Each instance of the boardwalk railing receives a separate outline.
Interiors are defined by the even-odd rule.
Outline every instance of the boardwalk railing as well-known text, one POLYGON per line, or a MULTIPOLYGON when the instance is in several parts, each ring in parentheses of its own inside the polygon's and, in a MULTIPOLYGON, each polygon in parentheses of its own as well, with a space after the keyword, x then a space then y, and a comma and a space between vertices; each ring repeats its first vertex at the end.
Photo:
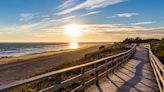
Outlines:
POLYGON ((151 65, 153 69, 153 71, 155 75, 158 85, 160 92, 164 92, 164 66, 154 54, 152 53, 150 45, 148 46, 149 50, 149 57, 151 65))
POLYGON ((38 92, 61 92, 62 88, 66 87, 70 85, 76 81, 82 80, 82 81, 78 87, 74 88, 71 92, 83 92, 85 88, 89 85, 94 82, 95 82, 97 85, 99 81, 99 77, 103 76, 101 75, 106 75, 110 72, 115 70, 114 69, 118 68, 121 64, 125 62, 135 53, 136 49, 136 45, 135 44, 131 46, 131 47, 128 51, 111 56, 107 57, 91 62, 75 66, 59 70, 51 72, 34 77, 27 79, 18 81, 5 85, 1 85, 0 88, 0 92, 6 92, 8 90, 12 90, 10 89, 15 88, 26 84, 31 83, 35 81, 40 81, 44 79, 49 77, 53 77, 54 79, 54 85, 41 90, 38 92), (63 73, 69 72, 73 70, 77 71, 75 70, 79 69, 81 70, 80 74, 63 81, 62 77, 61 77, 63 73), (87 76, 93 74, 94 74, 91 79, 87 80, 86 79, 87 76), (90 70, 86 70, 86 66, 87 67, 92 65, 93 66, 90 70), (99 70, 104 69, 104 71, 103 72, 99 70))

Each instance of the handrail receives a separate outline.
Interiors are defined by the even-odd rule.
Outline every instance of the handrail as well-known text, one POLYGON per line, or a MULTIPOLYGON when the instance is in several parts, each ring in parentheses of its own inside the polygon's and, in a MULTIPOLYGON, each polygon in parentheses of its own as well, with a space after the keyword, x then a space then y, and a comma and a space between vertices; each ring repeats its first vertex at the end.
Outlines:
POLYGON ((149 52, 149 57, 151 65, 153 69, 153 71, 155 75, 158 85, 160 92, 164 92, 164 66, 160 61, 153 53, 151 50, 151 46, 150 45, 148 46, 149 52))
POLYGON ((86 82, 84 81, 84 83, 78 87, 73 90, 74 91, 80 90, 84 90, 84 87, 90 83, 91 82, 96 81, 96 85, 97 84, 100 76, 106 74, 110 71, 116 69, 114 68, 118 68, 121 64, 125 62, 135 53, 136 49, 136 44, 134 44, 128 51, 124 52, 111 56, 107 57, 91 62, 75 66, 59 70, 55 71, 40 75, 27 79, 23 80, 16 81, 6 85, 1 85, 0 88, 0 92, 6 92, 6 91, 19 86, 43 79, 51 76, 55 78, 55 81, 53 86, 42 90, 39 92, 50 92, 48 91, 52 90, 56 92, 60 92, 61 88, 67 86, 73 82, 77 80, 83 79, 84 80, 84 78, 87 74, 94 73, 95 75, 95 77, 90 80, 86 82), (63 74, 66 72, 68 72, 74 70, 78 70, 76 69, 80 69, 82 70, 81 74, 71 78, 64 81, 62 81, 61 76, 63 74), (88 71, 85 71, 85 67, 90 66, 90 65, 94 65, 95 67, 92 69, 88 71), (99 74, 98 72, 101 68, 105 68, 106 69, 103 73, 99 74), (97 64, 101 62, 105 62, 102 64, 104 65, 98 66, 99 65, 97 64), (111 65, 113 65, 112 67, 108 67, 111 65))

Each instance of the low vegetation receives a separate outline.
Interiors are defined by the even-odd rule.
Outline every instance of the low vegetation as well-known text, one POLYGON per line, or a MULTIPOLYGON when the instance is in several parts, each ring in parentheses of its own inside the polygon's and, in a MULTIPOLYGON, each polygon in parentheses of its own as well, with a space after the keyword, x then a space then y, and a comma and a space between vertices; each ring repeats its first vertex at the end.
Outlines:
POLYGON ((149 43, 153 41, 160 41, 160 39, 142 39, 138 37, 134 38, 126 38, 125 41, 124 39, 122 43, 128 44, 133 43, 149 43))
MULTIPOLYGON (((69 67, 82 64, 89 62, 105 57, 126 51, 128 50, 126 46, 124 44, 120 43, 115 43, 112 45, 103 45, 99 47, 97 51, 90 53, 86 54, 84 57, 79 60, 74 61, 67 63, 63 64, 48 70, 40 73, 34 74, 31 76, 30 77, 42 74, 53 71, 69 67)), ((28 92, 37 92, 39 90, 47 87, 53 85, 54 81, 54 78, 50 77, 48 78, 47 78, 41 81, 36 81, 36 82, 25 85, 22 86, 14 89, 11 89, 13 90, 8 92, 27 92, 28 89, 28 92)), ((62 75, 62 79, 64 80, 69 79, 69 78, 78 74, 82 71, 81 70, 77 70, 75 71, 76 70, 72 71, 66 73, 62 75)), ((74 83, 66 88, 62 89, 65 91, 63 92, 70 92, 71 89, 76 87, 80 85, 79 84, 83 81, 78 81, 74 83)), ((85 80, 89 80, 90 79, 95 75, 93 74, 85 78, 85 80)), ((94 66, 90 66, 85 68, 85 71, 89 70, 94 66)))
POLYGON ((151 43, 151 47, 153 52, 164 65, 164 40, 160 40, 162 41, 152 41, 151 43))
POLYGON ((164 38, 162 39, 142 39, 138 37, 134 39, 132 38, 127 38, 122 42, 126 44, 135 43, 149 43, 151 46, 153 52, 164 65, 164 38))

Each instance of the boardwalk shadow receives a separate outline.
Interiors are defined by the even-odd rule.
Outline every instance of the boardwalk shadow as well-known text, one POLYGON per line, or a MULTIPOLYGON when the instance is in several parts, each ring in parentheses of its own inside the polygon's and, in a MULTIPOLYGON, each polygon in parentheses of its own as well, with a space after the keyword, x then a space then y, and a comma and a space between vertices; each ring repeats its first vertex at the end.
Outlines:
MULTIPOLYGON (((136 53, 135 54, 127 64, 126 67, 122 66, 126 72, 124 71, 118 70, 116 71, 121 72, 119 73, 115 72, 114 75, 116 78, 117 76, 116 80, 112 78, 110 80, 110 77, 107 77, 107 80, 111 83, 116 87, 116 92, 128 92, 132 91, 132 89, 136 90, 137 92, 141 92, 144 90, 139 87, 139 86, 149 88, 151 91, 156 92, 157 90, 158 89, 154 88, 154 85, 151 85, 155 83, 155 80, 151 78, 152 74, 147 73, 150 72, 152 72, 151 68, 150 71, 147 66, 148 62, 147 51, 141 50, 138 48, 136 53), (128 77, 129 78, 127 81, 127 78, 125 80, 125 76, 128 77), (129 71, 132 75, 128 74, 129 71), (145 81, 149 81, 146 83, 143 82, 145 81), (149 72, 145 72, 145 70, 147 71, 149 72), (144 77, 144 81, 143 80, 142 80, 144 77), (121 75, 122 73, 123 75, 123 76, 121 75), (145 67, 146 65, 146 69, 145 67), (150 82, 150 86, 149 84, 150 82)), ((99 92, 103 92, 103 91, 99 85, 98 86, 99 92)), ((102 87, 103 89, 103 86, 102 87)))
MULTIPOLYGON (((142 82, 140 82, 141 84, 150 88, 155 91, 156 91, 156 89, 147 84, 146 84, 142 82)), ((128 74, 122 71, 118 71, 125 75, 131 78, 133 77, 128 74)), ((150 81, 148 82, 154 82, 155 80, 150 79, 146 78, 144 78, 150 81)), ((124 79, 121 80, 126 81, 124 79)), ((143 76, 142 76, 143 78, 145 77, 143 76)), ((133 71, 133 73, 134 73, 134 72, 133 71)), ((136 88, 135 87, 135 89, 136 89, 136 88)))
MULTIPOLYGON (((125 83, 118 88, 116 92, 129 92, 131 88, 133 88, 137 90, 139 92, 141 92, 139 89, 135 88, 135 84, 136 86, 142 79, 143 74, 142 76, 142 74, 144 66, 147 62, 146 58, 142 58, 137 55, 139 53, 136 53, 136 54, 132 59, 136 61, 136 62, 140 62, 136 65, 135 69, 136 71, 134 77, 133 76, 130 80, 126 81, 125 82, 125 83)), ((119 75, 118 77, 120 77, 119 75)))
POLYGON ((99 91, 99 92, 103 92, 103 91, 99 84, 98 83, 97 87, 99 91))

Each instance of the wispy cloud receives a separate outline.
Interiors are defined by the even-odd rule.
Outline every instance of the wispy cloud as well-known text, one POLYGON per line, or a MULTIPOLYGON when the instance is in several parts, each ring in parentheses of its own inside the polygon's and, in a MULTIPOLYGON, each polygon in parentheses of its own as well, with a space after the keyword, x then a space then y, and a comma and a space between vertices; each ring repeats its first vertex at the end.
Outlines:
POLYGON ((59 6, 58 7, 59 10, 61 10, 71 7, 76 4, 76 2, 79 0, 68 0, 66 1, 62 4, 59 6))
MULTIPOLYGON (((130 37, 134 38, 136 37, 149 38, 163 38, 164 36, 164 31, 163 33, 164 27, 156 28, 147 28, 140 26, 131 26, 120 24, 83 24, 82 26, 86 27, 84 28, 83 28, 81 32, 83 32, 83 39, 87 39, 83 41, 119 41, 126 38, 126 37, 130 37), (95 39, 97 40, 92 40, 95 39)), ((17 34, 22 34, 19 36, 23 36, 17 39, 17 41, 18 41, 22 40, 20 38, 24 39, 25 38, 27 39, 22 41, 28 41, 29 37, 32 39, 38 38, 39 39, 35 41, 43 41, 42 37, 43 38, 46 38, 44 39, 50 38, 50 39, 46 41, 58 41, 59 38, 64 40, 68 39, 64 34, 64 30, 63 26, 65 25, 61 24, 56 26, 55 21, 61 21, 66 19, 70 19, 71 17, 69 18, 64 18, 57 20, 53 20, 53 22, 51 21, 38 23, 32 24, 22 25, 15 27, 17 26, 12 27, 8 27, 0 29, 1 30, 3 30, 3 32, 0 32, 0 35, 2 39, 6 39, 6 35, 12 38, 9 39, 12 40, 14 39, 11 37, 17 37, 17 34), (28 32, 31 31, 32 31, 32 33, 28 32), (56 36, 56 39, 53 37, 56 36), (4 35, 5 33, 5 37, 4 35), (20 32, 17 32, 18 31, 20 32)), ((32 41, 34 41, 33 39, 32 41)), ((80 41, 82 41, 81 39, 80 41)))
POLYGON ((139 26, 130 26, 119 24, 92 24, 85 26, 88 28, 85 28, 89 31, 87 32, 98 33, 121 33, 132 32, 138 30, 144 30, 144 28, 139 26))
POLYGON ((113 37, 121 37, 121 39, 125 39, 127 37, 133 37, 131 38, 135 37, 134 38, 136 37, 151 38, 153 37, 162 38, 164 37, 164 31, 163 33, 164 27, 156 28, 146 28, 141 26, 135 25, 131 26, 120 24, 89 24, 91 25, 87 25, 86 32, 90 33, 91 34, 104 34, 105 37, 105 35, 109 35, 109 34, 113 36, 112 38, 113 40, 113 37))
POLYGON ((55 28, 59 27, 65 24, 66 23, 70 22, 74 17, 75 19, 75 16, 67 16, 69 17, 65 17, 57 19, 49 19, 47 20, 43 19, 42 21, 30 24, 28 24, 25 26, 31 29, 29 30, 37 30, 35 29, 40 30, 45 30, 49 29, 47 30, 51 29, 55 30, 55 28))
POLYGON ((130 17, 135 16, 140 14, 138 13, 120 13, 122 14, 117 14, 118 17, 130 17))
POLYGON ((98 8, 103 8, 108 6, 111 5, 126 1, 128 0, 87 0, 71 8, 63 10, 57 13, 57 15, 62 15, 70 13, 81 9, 84 9, 88 10, 89 9, 90 10, 98 8))
POLYGON ((141 22, 131 23, 131 25, 143 25, 155 23, 155 21, 148 21, 146 22, 141 22))
POLYGON ((105 18, 115 18, 117 16, 108 16, 105 18))
POLYGON ((87 16, 99 13, 102 11, 91 11, 93 12, 89 12, 85 14, 81 15, 82 16, 87 16))
POLYGON ((42 18, 46 18, 50 16, 48 15, 41 15, 42 18))
POLYGON ((139 13, 121 13, 119 14, 118 14, 111 16, 106 17, 106 18, 110 18, 123 17, 129 18, 130 17, 139 15, 139 13))
POLYGON ((26 32, 30 31, 28 32, 34 32, 39 31, 44 32, 48 31, 47 32, 51 30, 52 31, 53 29, 53 32, 57 32, 55 31, 62 26, 72 21, 75 17, 76 16, 67 16, 69 17, 58 18, 60 19, 45 18, 37 22, 33 23, 25 23, 17 25, 5 26, 7 27, 1 28, 0 32, 2 30, 3 30, 10 33, 11 31, 11 33, 13 32, 17 33, 26 32))
POLYGON ((35 14, 29 13, 21 13, 20 15, 20 19, 18 20, 23 21, 27 21, 33 19, 34 15, 35 14))

